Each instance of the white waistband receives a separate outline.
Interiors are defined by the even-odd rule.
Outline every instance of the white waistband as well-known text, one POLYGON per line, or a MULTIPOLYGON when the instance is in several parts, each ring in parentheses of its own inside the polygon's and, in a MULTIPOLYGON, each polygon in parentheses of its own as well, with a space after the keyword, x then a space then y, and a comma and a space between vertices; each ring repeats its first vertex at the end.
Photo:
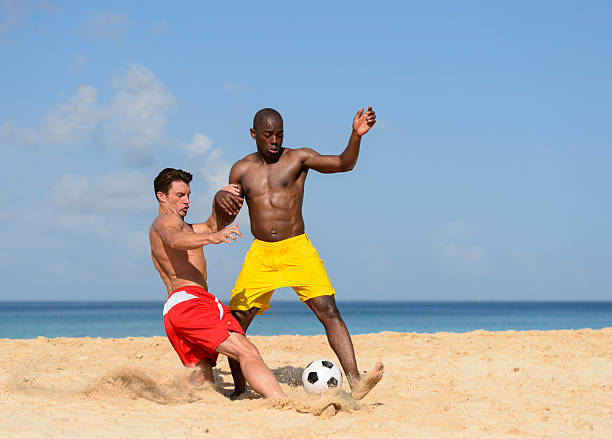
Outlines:
POLYGON ((169 312, 171 308, 179 303, 199 297, 194 295, 190 294, 185 291, 177 291, 170 296, 167 300, 164 306, 163 311, 164 316, 169 312))

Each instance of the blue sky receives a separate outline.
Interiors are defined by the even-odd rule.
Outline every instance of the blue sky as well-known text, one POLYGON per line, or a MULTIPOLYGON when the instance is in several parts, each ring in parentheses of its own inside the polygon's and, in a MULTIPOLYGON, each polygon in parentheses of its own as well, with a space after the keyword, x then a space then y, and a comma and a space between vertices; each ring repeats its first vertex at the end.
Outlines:
MULTIPOLYGON (((151 181, 163 167, 180 167, 194 173, 192 208, 187 218, 193 222, 208 218, 212 193, 226 182, 230 165, 256 148, 248 133, 254 112, 263 107, 277 108, 285 119, 285 147, 309 146, 325 154, 340 153, 346 145, 353 115, 362 106, 373 105, 379 122, 363 140, 359 162, 351 173, 333 175, 309 174, 303 208, 308 234, 320 252, 340 300, 608 300, 612 299, 611 166, 612 160, 612 5, 608 2, 419 2, 345 3, 311 2, 299 5, 283 2, 212 4, 201 2, 77 2, 33 0, 0 0, 0 150, 3 166, 0 196, 0 300, 162 300, 166 292, 150 261, 147 230, 157 211, 151 181)), ((210 290, 226 302, 251 240, 247 214, 238 218, 245 237, 237 244, 206 247, 210 290)), ((276 300, 294 300, 291 290, 281 290, 276 300)))

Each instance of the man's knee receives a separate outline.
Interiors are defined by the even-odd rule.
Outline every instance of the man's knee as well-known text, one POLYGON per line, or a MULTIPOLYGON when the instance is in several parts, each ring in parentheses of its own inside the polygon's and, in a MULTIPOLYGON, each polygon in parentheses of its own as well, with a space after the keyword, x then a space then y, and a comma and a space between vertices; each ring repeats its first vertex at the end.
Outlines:
POLYGON ((341 320, 341 317, 334 300, 329 296, 321 296, 323 297, 311 299, 308 303, 313 311, 321 321, 326 321, 341 320))
POLYGON ((259 353, 257 349, 243 334, 236 332, 230 332, 228 338, 217 347, 216 352, 220 353, 240 362, 243 359, 255 356, 259 356, 259 353))
POLYGON ((256 346, 243 336, 244 338, 237 351, 239 359, 244 359, 249 360, 262 358, 256 346))

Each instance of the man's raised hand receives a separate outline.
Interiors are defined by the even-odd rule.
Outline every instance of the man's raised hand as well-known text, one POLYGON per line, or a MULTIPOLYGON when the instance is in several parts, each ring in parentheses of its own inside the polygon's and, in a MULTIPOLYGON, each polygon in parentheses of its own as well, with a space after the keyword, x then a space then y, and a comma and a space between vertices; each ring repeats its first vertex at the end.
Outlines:
POLYGON ((237 225, 231 225, 217 232, 211 234, 211 239, 213 244, 218 244, 222 242, 231 243, 232 240, 235 241, 240 237, 242 237, 241 233, 237 225))
POLYGON ((240 196, 242 191, 241 186, 238 184, 230 184, 220 189, 221 190, 229 192, 237 196, 240 196))
POLYGON ((240 210, 243 203, 243 198, 241 197, 242 191, 240 185, 235 184, 231 184, 220 189, 215 196, 215 203, 227 214, 231 216, 237 215, 240 210))
POLYGON ((355 116, 353 122, 353 129, 352 133, 359 137, 360 137, 369 131, 371 127, 375 124, 376 120, 376 115, 374 111, 370 105, 367 111, 364 112, 364 108, 360 109, 355 116))

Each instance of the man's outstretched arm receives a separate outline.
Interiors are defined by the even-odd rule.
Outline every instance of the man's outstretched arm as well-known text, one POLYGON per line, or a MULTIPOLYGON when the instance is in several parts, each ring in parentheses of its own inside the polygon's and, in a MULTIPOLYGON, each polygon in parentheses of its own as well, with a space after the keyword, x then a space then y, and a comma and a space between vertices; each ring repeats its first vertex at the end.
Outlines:
POLYGON ((358 111, 353 120, 352 130, 347 147, 340 155, 321 155, 311 149, 303 148, 308 154, 304 162, 304 167, 323 173, 329 173, 346 172, 352 170, 357 162, 360 146, 362 136, 369 131, 376 121, 376 115, 371 106, 364 112, 363 108, 358 111))
POLYGON ((231 243, 232 240, 237 240, 237 237, 241 237, 240 231, 237 225, 233 225, 213 233, 205 233, 197 232, 194 227, 194 233, 181 230, 182 221, 176 217, 168 215, 154 224, 154 228, 161 238, 164 244, 175 250, 189 250, 196 249, 209 244, 218 244, 222 242, 231 243))

